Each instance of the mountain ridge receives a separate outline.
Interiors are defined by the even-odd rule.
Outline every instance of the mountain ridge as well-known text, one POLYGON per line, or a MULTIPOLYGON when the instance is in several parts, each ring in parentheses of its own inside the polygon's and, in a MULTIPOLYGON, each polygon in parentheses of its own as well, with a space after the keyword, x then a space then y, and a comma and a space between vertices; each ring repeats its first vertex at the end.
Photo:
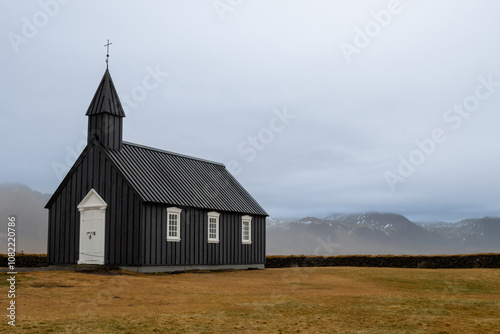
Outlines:
POLYGON ((351 214, 331 214, 324 218, 306 217, 292 221, 271 218, 267 228, 267 246, 268 254, 340 255, 365 254, 378 255, 382 254, 409 255, 426 255, 489 252, 500 252, 500 218, 496 217, 473 218, 454 223, 414 223, 401 214, 389 213, 368 212, 351 214))
MULTIPOLYGON (((452 223, 443 222, 431 223, 413 222, 403 215, 394 213, 367 212, 347 214, 333 213, 323 218, 309 217, 288 219, 268 217, 266 227, 267 236, 266 246, 268 255, 289 255, 293 254, 316 255, 349 255, 362 254, 366 255, 389 254, 425 255, 500 252, 500 217, 471 218, 452 223)), ((39 192, 19 183, 0 183, 0 217, 6 220, 10 216, 16 216, 18 224, 16 226, 16 250, 28 253, 46 253, 47 233, 47 219, 48 211, 43 208, 52 195, 39 192)), ((0 252, 4 254, 7 250, 7 227, 0 231, 0 252)))

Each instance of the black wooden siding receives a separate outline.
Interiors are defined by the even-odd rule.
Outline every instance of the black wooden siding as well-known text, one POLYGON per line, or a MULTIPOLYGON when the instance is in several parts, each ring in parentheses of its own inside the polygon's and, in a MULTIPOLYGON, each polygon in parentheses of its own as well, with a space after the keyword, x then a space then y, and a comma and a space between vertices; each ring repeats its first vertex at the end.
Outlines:
POLYGON ((121 149, 122 143, 122 128, 123 118, 112 115, 108 113, 102 113, 98 114, 89 116, 88 129, 88 139, 89 143, 94 137, 97 137, 100 142, 103 146, 118 150, 121 149))
POLYGON ((98 144, 91 144, 84 152, 80 161, 75 164, 75 169, 69 173, 67 180, 63 181, 62 188, 56 191, 57 195, 49 204, 48 264, 74 264, 78 261, 79 245, 80 215, 77 206, 93 187, 108 205, 106 212, 105 264, 110 264, 134 266, 139 265, 177 265, 261 264, 265 262, 265 215, 252 215, 252 244, 241 244, 241 218, 245 213, 239 213, 219 211, 219 243, 208 243, 208 218, 207 214, 210 210, 178 206, 182 209, 181 216, 181 242, 166 242, 167 205, 150 203, 144 204, 129 184, 115 167, 98 144))
POLYGON ((207 213, 212 210, 178 207, 182 209, 180 220, 181 242, 166 241, 167 231, 167 206, 159 204, 147 203, 144 207, 141 225, 141 265, 160 265, 164 266, 173 265, 177 266, 190 265, 220 265, 243 264, 265 264, 265 216, 252 216, 252 244, 241 244, 241 218, 244 214, 229 212, 220 212, 219 223, 219 243, 208 243, 208 218, 207 213))
POLYGON ((73 264, 78 261, 79 245, 80 215, 77 206, 93 187, 108 205, 105 218, 106 223, 105 232, 105 264, 136 265, 139 257, 139 225, 141 214, 141 202, 138 196, 106 157, 100 148, 93 144, 86 149, 80 162, 75 165, 75 169, 68 174, 69 179, 62 183, 63 188, 58 190, 58 195, 53 201, 49 202, 48 259, 49 264, 73 264))

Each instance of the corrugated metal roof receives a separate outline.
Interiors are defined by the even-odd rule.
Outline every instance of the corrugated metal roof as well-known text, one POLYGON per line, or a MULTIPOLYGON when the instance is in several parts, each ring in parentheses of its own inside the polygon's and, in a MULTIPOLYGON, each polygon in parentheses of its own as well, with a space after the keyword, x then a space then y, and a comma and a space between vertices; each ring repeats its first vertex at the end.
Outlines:
POLYGON ((107 68, 99 85, 88 109, 86 113, 87 116, 102 113, 107 113, 125 118, 125 114, 120 101, 112 80, 107 68))
POLYGON ((267 215, 266 212, 227 170, 223 164, 213 162, 131 143, 123 142, 122 149, 118 150, 103 148, 143 199, 148 202, 185 206, 214 210, 227 211, 259 215, 267 215))

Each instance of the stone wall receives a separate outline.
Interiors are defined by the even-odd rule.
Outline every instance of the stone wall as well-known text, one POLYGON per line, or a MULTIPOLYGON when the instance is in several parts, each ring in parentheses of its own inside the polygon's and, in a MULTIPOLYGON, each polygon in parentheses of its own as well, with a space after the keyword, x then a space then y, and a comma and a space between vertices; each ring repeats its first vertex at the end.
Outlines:
POLYGON ((322 256, 267 256, 265 267, 270 268, 305 267, 318 267, 335 266, 358 267, 383 267, 406 268, 500 268, 500 254, 475 254, 473 255, 450 255, 428 256, 393 256, 389 255, 379 256, 366 256, 362 255, 350 256, 332 256, 328 257, 322 256))

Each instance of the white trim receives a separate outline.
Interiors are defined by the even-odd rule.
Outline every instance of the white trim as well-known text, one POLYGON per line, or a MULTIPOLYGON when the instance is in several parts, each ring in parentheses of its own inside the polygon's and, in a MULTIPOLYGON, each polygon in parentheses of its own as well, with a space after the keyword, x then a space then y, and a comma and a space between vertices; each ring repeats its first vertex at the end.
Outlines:
POLYGON ((170 242, 180 242, 181 228, 181 223, 180 216, 182 209, 175 207, 170 207, 166 209, 167 213, 167 215, 166 220, 167 218, 166 227, 166 240, 170 242), (176 236, 170 236, 170 215, 175 215, 176 217, 176 236))
POLYGON ((242 215, 241 228, 242 226, 242 231, 241 240, 242 244, 251 244, 252 242, 252 217, 247 215, 243 216, 242 215), (245 223, 248 223, 248 239, 245 238, 245 223))
POLYGON ((107 204, 97 192, 92 188, 89 192, 84 198, 78 205, 77 207, 79 211, 81 211, 85 209, 102 209, 104 212, 108 205, 107 204), (92 199, 96 199, 93 202, 92 199))
POLYGON ((80 214, 80 229, 79 234, 80 244, 79 249, 78 264, 96 264, 105 265, 105 236, 106 214, 107 203, 102 198, 94 189, 91 189, 77 207, 80 214), (89 212, 92 217, 98 212, 100 217, 101 222, 95 226, 95 220, 92 218, 90 224, 91 230, 85 230, 90 227, 87 219, 85 224, 84 219, 85 212, 89 212), (90 240, 95 239, 96 234, 101 241, 96 243, 90 240))
POLYGON ((213 211, 207 213, 208 218, 207 221, 208 221, 207 228, 207 242, 210 243, 219 243, 219 225, 220 225, 219 221, 220 213, 218 213, 213 211), (210 221, 211 219, 215 219, 216 229, 216 237, 214 238, 210 238, 210 221))

